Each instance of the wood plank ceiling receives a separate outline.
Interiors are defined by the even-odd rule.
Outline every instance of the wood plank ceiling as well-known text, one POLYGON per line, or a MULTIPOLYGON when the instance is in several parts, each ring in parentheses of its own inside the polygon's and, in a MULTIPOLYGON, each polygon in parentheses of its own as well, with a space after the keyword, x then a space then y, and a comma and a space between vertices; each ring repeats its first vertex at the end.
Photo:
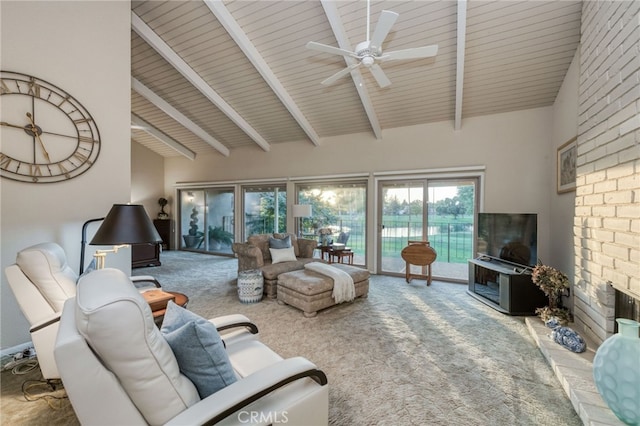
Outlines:
POLYGON ((383 9, 400 14, 384 42, 384 52, 436 44, 439 48, 436 58, 385 62, 380 65, 393 84, 381 89, 368 71, 361 66, 329 87, 319 83, 347 66, 344 57, 306 49, 308 40, 350 50, 367 38, 367 5, 366 1, 275 0, 133 1, 132 6, 132 139, 163 156, 194 156, 215 153, 228 157, 239 147, 268 151, 273 144, 289 142, 321 145, 324 137, 366 132, 379 139, 384 129, 448 120, 458 129, 467 117, 552 105, 580 40, 581 1, 490 1, 372 0, 370 5, 371 33, 383 9))

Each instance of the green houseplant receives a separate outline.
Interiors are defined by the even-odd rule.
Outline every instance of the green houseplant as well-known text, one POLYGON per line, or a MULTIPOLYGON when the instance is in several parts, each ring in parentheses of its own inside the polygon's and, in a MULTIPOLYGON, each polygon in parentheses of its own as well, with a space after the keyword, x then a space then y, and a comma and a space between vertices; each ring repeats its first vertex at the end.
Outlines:
POLYGON ((168 204, 168 200, 162 197, 158 199, 158 204, 160 205, 161 209, 161 210, 158 214, 158 218, 161 219, 167 219, 169 218, 169 214, 164 211, 165 206, 168 204))
POLYGON ((233 242, 233 234, 224 230, 221 226, 213 227, 209 226, 208 230, 209 232, 209 240, 211 245, 219 248, 221 244, 227 245, 231 245, 233 242))

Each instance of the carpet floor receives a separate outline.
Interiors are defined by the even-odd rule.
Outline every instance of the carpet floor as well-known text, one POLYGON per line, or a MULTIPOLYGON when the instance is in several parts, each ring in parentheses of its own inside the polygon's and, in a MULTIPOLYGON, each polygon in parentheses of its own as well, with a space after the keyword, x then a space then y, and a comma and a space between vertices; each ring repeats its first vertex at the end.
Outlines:
MULTIPOLYGON (((466 286, 435 281, 428 288, 422 280, 414 280, 408 285, 403 278, 371 276, 369 297, 321 311, 315 318, 305 318, 299 310, 267 299, 255 304, 243 304, 238 301, 236 284, 236 259, 176 251, 163 252, 161 267, 134 269, 134 275, 152 275, 159 279, 165 290, 182 292, 190 297, 188 309, 206 318, 239 312, 252 319, 259 327, 261 340, 284 357, 303 356, 315 363, 328 377, 330 389, 330 424, 338 425, 581 425, 580 421, 554 374, 539 351, 522 318, 503 315, 466 294, 466 286)), ((77 424, 68 400, 38 400, 27 403, 20 388, 25 380, 35 378, 2 372, 2 424, 77 424)))

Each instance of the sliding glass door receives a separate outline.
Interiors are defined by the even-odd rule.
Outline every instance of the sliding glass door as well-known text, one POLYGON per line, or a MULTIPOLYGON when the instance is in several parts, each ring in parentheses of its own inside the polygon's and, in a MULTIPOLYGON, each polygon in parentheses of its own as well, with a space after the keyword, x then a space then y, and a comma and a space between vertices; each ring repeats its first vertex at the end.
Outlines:
POLYGON ((423 240, 423 235, 426 235, 423 224, 426 220, 425 208, 425 181, 404 181, 382 182, 380 188, 380 200, 378 257, 378 272, 389 274, 404 274, 405 268, 405 261, 400 257, 400 253, 409 240, 423 240))
POLYGON ((214 253, 219 254, 232 254, 231 247, 234 240, 234 188, 208 188, 206 189, 180 190, 179 194, 180 204, 180 228, 181 234, 180 245, 181 249, 214 253))
POLYGON ((344 243, 354 254, 354 265, 366 265, 366 224, 367 184, 363 181, 357 182, 341 182, 297 184, 297 204, 311 205, 311 217, 301 218, 299 226, 299 233, 305 238, 320 239, 320 233, 328 233, 328 238, 336 243, 344 243))
MULTIPOLYGON (((399 254, 409 241, 428 241, 438 254, 437 260, 432 266, 433 276, 443 279, 462 281, 467 279, 467 260, 473 257, 473 234, 475 213, 477 209, 477 178, 435 179, 424 179, 381 181, 378 186, 380 203, 378 217, 378 272, 393 275, 405 275, 406 263, 399 254)), ((411 273, 418 274, 424 273, 423 267, 411 266, 411 273)))
POLYGON ((234 229, 234 203, 235 197, 233 188, 210 188, 205 191, 207 211, 206 218, 206 240, 205 251, 221 254, 232 254, 231 246, 235 240, 234 229))
POLYGON ((200 190, 189 190, 180 192, 180 244, 180 248, 190 250, 202 250, 204 247, 204 234, 203 230, 205 213, 205 202, 204 191, 200 190))

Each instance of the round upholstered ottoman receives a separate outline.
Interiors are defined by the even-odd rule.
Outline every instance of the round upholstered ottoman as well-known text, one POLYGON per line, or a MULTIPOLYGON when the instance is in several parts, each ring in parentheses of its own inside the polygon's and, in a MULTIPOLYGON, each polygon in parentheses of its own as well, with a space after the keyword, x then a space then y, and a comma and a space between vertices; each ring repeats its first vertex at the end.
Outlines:
POLYGON ((262 271, 260 270, 245 270, 238 273, 237 287, 238 291, 238 297, 242 303, 256 303, 262 301, 264 283, 262 271))

